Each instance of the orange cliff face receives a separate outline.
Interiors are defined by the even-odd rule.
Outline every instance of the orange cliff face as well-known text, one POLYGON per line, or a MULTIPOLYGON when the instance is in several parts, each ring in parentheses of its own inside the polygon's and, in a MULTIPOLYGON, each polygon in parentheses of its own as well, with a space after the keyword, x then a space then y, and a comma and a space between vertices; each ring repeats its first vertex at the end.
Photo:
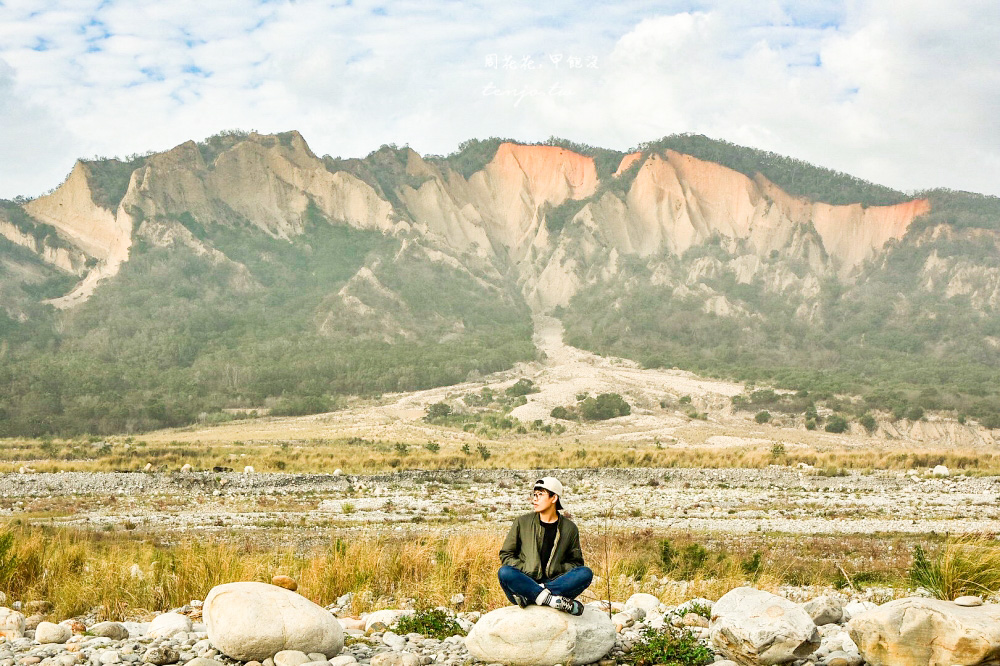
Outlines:
POLYGON ((625 155, 622 159, 617 169, 613 175, 617 178, 619 176, 630 168, 641 158, 642 154, 641 152, 636 152, 625 155))
POLYGON ((790 195, 760 175, 755 180, 724 166, 668 150, 665 158, 655 155, 643 162, 626 197, 627 211, 617 220, 606 218, 597 223, 606 229, 606 237, 619 251, 647 255, 665 250, 678 254, 716 235, 731 239, 747 240, 757 255, 784 248, 811 223, 815 228, 824 249, 835 261, 838 273, 846 276, 881 249, 889 240, 902 238, 914 219, 930 210, 929 201, 922 199, 889 206, 834 205, 814 202, 790 195))
POLYGON ((581 199, 594 195, 598 182, 596 167, 593 159, 556 146, 527 146, 508 142, 500 145, 492 161, 482 170, 472 175, 468 181, 470 201, 479 211, 486 226, 487 233, 492 241, 505 247, 517 258, 522 257, 526 249, 545 230, 540 224, 543 205, 557 206, 569 199, 581 199))

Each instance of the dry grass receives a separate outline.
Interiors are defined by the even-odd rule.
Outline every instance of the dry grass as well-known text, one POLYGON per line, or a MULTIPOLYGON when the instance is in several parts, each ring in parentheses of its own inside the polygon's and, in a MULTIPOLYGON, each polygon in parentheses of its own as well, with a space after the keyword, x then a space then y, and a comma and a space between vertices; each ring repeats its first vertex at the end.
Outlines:
POLYGON ((988 595, 1000 589, 1000 543, 994 535, 975 534, 949 538, 938 551, 929 556, 922 550, 914 559, 911 575, 912 582, 927 589, 940 599, 951 600, 964 595, 988 595))
MULTIPOLYGON (((193 540, 163 546, 122 532, 104 533, 14 525, 7 529, 8 548, 0 538, 0 588, 11 599, 46 599, 54 603, 56 618, 72 617, 96 609, 102 620, 139 617, 204 598, 214 585, 235 581, 268 581, 278 572, 297 578, 301 594, 325 606, 346 592, 352 592, 354 612, 411 604, 424 607, 443 605, 456 593, 464 593, 468 609, 485 610, 507 604, 495 579, 502 534, 495 530, 450 534, 366 534, 348 538, 332 538, 325 546, 304 552, 288 549, 269 549, 248 538, 236 542, 193 540)), ((697 537, 688 533, 656 534, 649 530, 625 533, 613 531, 584 535, 584 556, 598 578, 583 599, 604 599, 610 582, 612 600, 622 601, 638 590, 654 594, 669 604, 700 596, 716 598, 735 587, 749 583, 761 589, 775 589, 781 584, 841 586, 840 567, 849 572, 853 584, 905 584, 912 546, 900 537, 880 539, 754 535, 697 537), (680 556, 669 566, 662 558, 664 537, 680 556), (697 555, 700 547, 705 557, 693 566, 685 553, 697 555)))
POLYGON ((954 471, 977 475, 1000 474, 1000 452, 954 449, 903 450, 870 446, 851 448, 823 448, 789 443, 778 456, 772 443, 736 446, 709 446, 665 445, 651 441, 630 443, 521 439, 478 441, 471 443, 466 454, 459 443, 434 440, 441 448, 436 452, 426 448, 429 440, 402 442, 355 438, 270 441, 235 441, 227 444, 194 442, 149 443, 128 436, 96 440, 0 440, 0 472, 16 472, 23 466, 39 472, 60 471, 140 471, 149 463, 154 471, 177 471, 186 463, 198 470, 226 467, 239 471, 249 465, 259 472, 329 473, 338 468, 349 474, 365 474, 397 470, 516 469, 602 467, 765 468, 771 464, 792 465, 803 463, 823 470, 928 469, 942 463, 954 471), (480 445, 490 452, 488 458, 479 452, 480 445))

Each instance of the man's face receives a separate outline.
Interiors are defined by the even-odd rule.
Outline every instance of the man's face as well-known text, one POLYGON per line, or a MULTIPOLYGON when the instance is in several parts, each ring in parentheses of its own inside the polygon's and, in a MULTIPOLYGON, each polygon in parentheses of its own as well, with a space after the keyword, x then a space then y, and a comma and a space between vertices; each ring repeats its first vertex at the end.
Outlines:
POLYGON ((547 491, 543 489, 535 489, 532 493, 531 498, 534 512, 539 513, 547 511, 550 507, 554 506, 557 500, 557 496, 551 494, 547 491))

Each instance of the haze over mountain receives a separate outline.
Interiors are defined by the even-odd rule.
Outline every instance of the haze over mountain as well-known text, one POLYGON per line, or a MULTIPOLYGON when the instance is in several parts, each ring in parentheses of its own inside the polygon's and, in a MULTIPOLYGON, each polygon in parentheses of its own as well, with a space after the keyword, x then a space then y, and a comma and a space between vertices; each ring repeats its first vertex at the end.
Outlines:
POLYGON ((533 357, 531 313, 556 315, 575 346, 663 366, 826 393, 849 391, 864 394, 863 409, 953 409, 999 425, 1000 199, 938 189, 911 196, 784 157, 690 135, 666 137, 628 154, 556 140, 539 146, 498 139, 468 142, 449 157, 421 156, 406 147, 384 146, 361 160, 315 156, 297 131, 265 136, 231 131, 150 156, 78 162, 64 183, 44 197, 0 205, 0 435, 124 431, 187 423, 225 408, 271 406, 280 414, 328 410, 345 394, 371 394, 453 383, 533 357))

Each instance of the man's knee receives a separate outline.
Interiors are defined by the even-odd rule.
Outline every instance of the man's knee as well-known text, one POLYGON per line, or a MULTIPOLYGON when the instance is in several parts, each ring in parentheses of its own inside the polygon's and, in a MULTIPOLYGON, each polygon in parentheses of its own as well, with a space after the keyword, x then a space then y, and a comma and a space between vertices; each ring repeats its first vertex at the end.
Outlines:
POLYGON ((518 570, 513 567, 507 565, 503 565, 498 571, 498 579, 502 582, 509 582, 513 578, 517 576, 518 570))
POLYGON ((590 568, 585 566, 574 568, 574 572, 581 577, 581 581, 585 581, 588 586, 590 585, 593 579, 593 573, 590 568))

